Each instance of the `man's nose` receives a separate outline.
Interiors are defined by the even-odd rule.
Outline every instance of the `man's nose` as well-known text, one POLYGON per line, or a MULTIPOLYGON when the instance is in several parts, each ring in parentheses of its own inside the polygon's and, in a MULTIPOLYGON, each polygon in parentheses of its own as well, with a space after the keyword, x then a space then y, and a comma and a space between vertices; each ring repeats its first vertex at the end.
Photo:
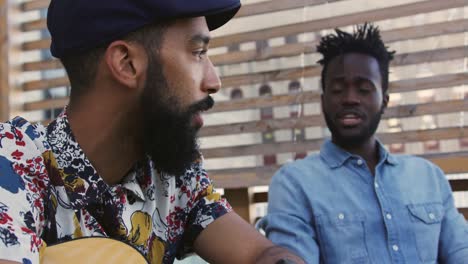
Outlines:
POLYGON ((208 59, 205 70, 205 73, 203 81, 202 86, 203 91, 209 94, 212 94, 218 92, 221 86, 221 81, 217 73, 216 72, 215 68, 211 61, 211 60, 208 59))
POLYGON ((354 87, 349 87, 345 89, 342 100, 343 104, 352 105, 360 104, 361 100, 361 99, 358 93, 354 87))

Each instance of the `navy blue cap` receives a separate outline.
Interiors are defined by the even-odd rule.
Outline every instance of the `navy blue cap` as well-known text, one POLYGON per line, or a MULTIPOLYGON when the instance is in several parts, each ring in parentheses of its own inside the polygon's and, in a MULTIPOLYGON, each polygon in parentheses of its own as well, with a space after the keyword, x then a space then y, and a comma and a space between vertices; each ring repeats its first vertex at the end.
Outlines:
POLYGON ((54 57, 61 58, 68 54, 75 54, 98 46, 122 37, 146 25, 159 21, 181 18, 205 16, 209 30, 213 30, 223 25, 233 17, 241 6, 240 0, 52 0, 48 9, 47 25, 51 36, 51 52, 54 57))

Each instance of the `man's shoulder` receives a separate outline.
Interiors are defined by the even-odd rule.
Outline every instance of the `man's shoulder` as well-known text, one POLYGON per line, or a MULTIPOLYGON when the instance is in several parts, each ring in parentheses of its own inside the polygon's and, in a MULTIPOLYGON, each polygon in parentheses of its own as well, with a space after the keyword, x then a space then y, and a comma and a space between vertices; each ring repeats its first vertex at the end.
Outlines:
POLYGON ((320 169, 325 165, 319 153, 315 153, 309 155, 302 159, 300 159, 287 163, 286 164, 282 166, 282 170, 291 171, 302 171, 306 170, 307 171, 311 169, 320 169))
POLYGON ((424 167, 434 169, 439 167, 426 158, 418 156, 406 154, 392 154, 392 158, 395 160, 398 165, 409 166, 409 165, 413 166, 424 167))
POLYGON ((323 172, 329 169, 324 162, 318 153, 314 153, 307 156, 305 158, 296 160, 285 164, 275 173, 274 178, 277 179, 281 179, 283 178, 289 181, 295 181, 293 180, 302 181, 306 178, 313 178, 317 181, 317 177, 320 177, 327 174, 323 172))
POLYGON ((429 179, 436 180, 446 180, 444 172, 439 166, 428 159, 423 157, 411 155, 403 154, 398 155, 393 155, 394 162, 396 171, 395 172, 401 175, 407 175, 404 177, 414 177, 416 181, 424 179, 429 180, 429 179), (420 176, 424 175, 424 177, 420 176))
POLYGON ((40 124, 33 124, 21 117, 17 117, 5 123, 0 123, 0 155, 7 159, 11 158, 15 160, 20 160, 24 158, 31 158, 40 154, 48 148, 48 145, 46 139, 46 130, 44 126, 40 124))
MULTIPOLYGON (((5 123, 0 123, 0 174, 5 177, 0 177, 0 191, 6 190, 8 194, 18 194, 19 191, 26 189, 32 191, 28 186, 32 186, 25 183, 32 183, 34 177, 35 185, 38 181, 46 182, 44 173, 45 167, 42 156, 45 150, 41 146, 41 141, 45 141, 45 131, 43 126, 29 123, 25 119, 17 117, 5 123)), ((2 192, 2 199, 9 195, 2 192)), ((34 189, 34 193, 40 189, 34 189)))

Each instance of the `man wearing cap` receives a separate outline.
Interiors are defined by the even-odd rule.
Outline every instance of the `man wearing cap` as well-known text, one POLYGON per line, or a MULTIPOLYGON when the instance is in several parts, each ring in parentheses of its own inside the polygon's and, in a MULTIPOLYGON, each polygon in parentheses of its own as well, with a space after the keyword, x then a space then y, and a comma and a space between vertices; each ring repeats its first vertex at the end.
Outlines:
POLYGON ((275 246, 234 213, 228 203, 215 192, 202 164, 203 160, 197 144, 196 135, 203 122, 200 113, 212 107, 214 102, 210 95, 220 89, 220 81, 211 62, 206 54, 210 38, 209 31, 218 28, 231 19, 240 7, 240 0, 138 0, 73 0, 52 0, 48 10, 48 27, 52 38, 51 53, 63 63, 71 83, 70 103, 58 117, 46 127, 39 124, 32 124, 18 117, 6 123, 0 123, 0 263, 38 263, 44 260, 49 245, 89 236, 109 237, 123 241, 135 247, 151 263, 170 263, 194 251, 211 263, 303 263, 300 259, 281 248, 275 246))

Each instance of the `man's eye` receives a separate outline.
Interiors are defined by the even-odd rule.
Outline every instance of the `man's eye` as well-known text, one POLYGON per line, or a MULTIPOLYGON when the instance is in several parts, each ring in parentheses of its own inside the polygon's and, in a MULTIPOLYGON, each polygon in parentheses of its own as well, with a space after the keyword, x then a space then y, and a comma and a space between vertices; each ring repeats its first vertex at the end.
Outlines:
POLYGON ((341 92, 342 92, 343 88, 342 85, 338 84, 336 84, 331 87, 331 91, 333 94, 337 94, 341 92))
POLYGON ((370 92, 370 89, 366 88, 361 88, 359 89, 360 93, 366 94, 370 92))
POLYGON ((335 94, 341 93, 342 89, 338 89, 334 88, 336 89, 331 89, 331 91, 334 95, 335 94))
POLYGON ((207 52, 207 50, 205 49, 201 50, 200 50, 193 52, 194 55, 201 59, 205 56, 206 56, 207 52))

